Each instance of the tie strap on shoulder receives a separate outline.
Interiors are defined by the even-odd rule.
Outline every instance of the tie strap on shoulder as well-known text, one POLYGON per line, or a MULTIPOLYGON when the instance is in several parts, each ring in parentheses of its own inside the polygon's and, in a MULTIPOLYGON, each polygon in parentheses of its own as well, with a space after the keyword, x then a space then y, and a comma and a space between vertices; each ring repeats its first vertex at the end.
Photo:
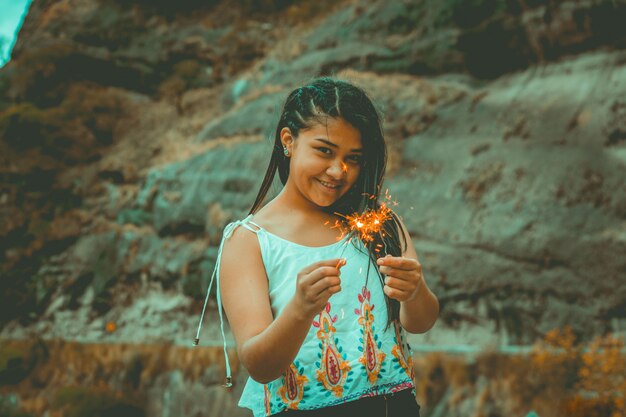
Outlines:
POLYGON ((221 332, 222 336, 226 367, 226 382, 221 386, 228 387, 232 387, 232 379, 231 372, 227 350, 222 309, 220 289, 219 270, 224 242, 231 237, 235 229, 240 225, 257 234, 260 227, 248 219, 252 218, 252 213, 244 219, 231 222, 224 229, 222 239, 219 248, 215 266, 210 280, 205 299, 195 339, 192 346, 199 346, 200 334, 205 313, 210 293, 216 274, 218 275, 216 289, 221 332), (253 225, 251 227, 248 223, 253 225))

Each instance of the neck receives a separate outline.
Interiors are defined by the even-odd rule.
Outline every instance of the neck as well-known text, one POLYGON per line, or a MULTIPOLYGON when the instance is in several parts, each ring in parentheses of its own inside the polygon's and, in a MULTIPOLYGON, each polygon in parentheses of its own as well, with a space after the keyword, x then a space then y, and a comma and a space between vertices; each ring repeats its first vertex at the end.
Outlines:
POLYGON ((309 221, 318 219, 324 222, 334 215, 326 213, 323 206, 321 207, 299 196, 294 195, 290 188, 286 185, 276 197, 272 200, 270 204, 280 207, 280 210, 291 215, 295 215, 297 217, 305 218, 309 221))

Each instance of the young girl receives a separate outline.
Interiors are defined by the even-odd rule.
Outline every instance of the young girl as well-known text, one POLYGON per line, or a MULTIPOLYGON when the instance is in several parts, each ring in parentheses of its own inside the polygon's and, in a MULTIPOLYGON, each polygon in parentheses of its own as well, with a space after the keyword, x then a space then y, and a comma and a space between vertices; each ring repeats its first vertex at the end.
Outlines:
MULTIPOLYGON (((379 196, 386 166, 386 149, 379 115, 363 90, 347 82, 323 76, 291 92, 287 98, 276 130, 274 147, 264 181, 248 216, 226 226, 216 265, 218 306, 221 320, 221 301, 234 335, 239 359, 250 375, 239 402, 240 406, 250 408, 254 417, 276 415, 340 416, 351 415, 380 416, 419 416, 420 407, 416 402, 411 350, 404 333, 424 333, 434 325, 439 311, 439 302, 425 282, 411 239, 399 218, 393 212, 371 243, 332 225, 348 226, 345 216, 380 210, 379 196), (277 169, 284 188, 274 199, 262 205, 277 169)), ((227 356, 227 382, 230 387, 230 369, 227 356)))

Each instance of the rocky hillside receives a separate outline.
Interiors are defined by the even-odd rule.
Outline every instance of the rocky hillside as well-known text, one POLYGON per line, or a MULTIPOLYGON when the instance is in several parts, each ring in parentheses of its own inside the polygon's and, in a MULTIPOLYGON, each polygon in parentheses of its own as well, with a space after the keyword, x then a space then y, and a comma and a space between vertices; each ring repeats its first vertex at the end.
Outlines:
MULTIPOLYGON (((351 80, 367 89, 384 115, 390 154, 387 187, 412 235, 429 284, 441 301, 440 321, 427 335, 412 335, 414 349, 437 349, 442 345, 529 344, 569 324, 577 341, 586 342, 609 332, 624 333, 626 302, 626 84, 626 2, 611 0, 333 1, 206 1, 34 0, 8 65, 0 73, 0 335, 4 341, 0 350, 0 386, 17 382, 35 368, 35 376, 18 390, 32 412, 59 415, 73 398, 92 394, 68 390, 42 400, 39 389, 75 384, 103 383, 120 390, 139 389, 152 406, 151 416, 207 411, 193 396, 216 381, 215 370, 199 376, 190 364, 216 356, 188 356, 179 345, 191 343, 224 224, 248 214, 270 154, 270 138, 282 101, 291 89, 316 75, 330 74, 351 80), (168 362, 161 376, 152 368, 170 353, 187 358, 184 366, 168 362), (107 351, 100 368, 81 368, 107 351), (22 339, 59 341, 22 346, 22 339), (72 364, 66 375, 55 371, 62 364, 72 364), (41 358, 54 358, 54 365, 37 365, 41 358), (99 344, 120 341, 112 351, 99 344), (100 375, 85 382, 90 371, 100 375), (89 342, 83 350, 73 342, 89 342)), ((482 410, 483 415, 521 414, 528 398, 494 406, 505 381, 483 389, 495 374, 487 368, 454 374, 454 361, 429 370, 430 358, 421 364, 420 400, 427 415, 470 415, 470 410, 482 410), (446 391, 441 375, 460 389, 446 391)), ((203 345, 220 344, 214 301, 204 326, 203 345)), ((234 410, 233 396, 218 401, 221 410, 234 410)), ((143 415, 135 402, 121 404, 132 415, 143 415)), ((546 387, 530 384, 540 393, 546 387)))
MULTIPOLYGON (((3 338, 23 337, 30 334, 81 341, 191 341, 223 226, 230 220, 243 217, 251 205, 268 160, 271 132, 286 93, 314 75, 331 74, 351 80, 369 91, 383 113, 390 154, 387 186, 414 239, 429 284, 442 303, 441 317, 433 331, 414 337, 415 344, 530 344, 551 329, 570 324, 581 340, 624 328, 626 248, 626 2, 605 0, 533 1, 502 0, 397 2, 241 1, 143 1, 93 0, 34 0, 10 62, 0 73, 0 322, 3 338)), ((205 343, 219 342, 214 310, 206 322, 205 343)))

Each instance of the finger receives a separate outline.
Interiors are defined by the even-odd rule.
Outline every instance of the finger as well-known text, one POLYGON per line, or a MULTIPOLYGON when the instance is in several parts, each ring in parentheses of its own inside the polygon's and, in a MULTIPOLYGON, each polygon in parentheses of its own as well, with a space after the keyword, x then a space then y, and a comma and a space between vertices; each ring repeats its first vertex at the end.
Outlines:
POLYGON ((321 294, 329 288, 333 287, 340 286, 341 280, 339 276, 327 276, 322 279, 318 281, 313 285, 311 287, 311 292, 317 296, 321 294))
POLYGON ((302 284, 306 286, 313 286, 317 282, 328 276, 340 276, 340 269, 333 266, 322 266, 313 271, 308 274, 306 274, 300 278, 302 284))
POLYGON ((340 258, 338 262, 335 266, 336 268, 340 268, 347 264, 347 260, 344 258, 340 258))
POLYGON ((312 264, 302 269, 302 273, 308 274, 321 267, 328 266, 339 267, 344 266, 346 262, 345 258, 335 258, 333 259, 329 259, 320 261, 312 264))
POLYGON ((397 289, 392 288, 386 285, 385 285, 383 289, 384 293, 391 298, 402 300, 407 299, 410 295, 408 291, 405 291, 397 289))
POLYGON ((413 281, 415 276, 415 270, 410 271, 394 268, 383 266, 382 265, 379 269, 382 274, 400 279, 406 281, 413 281))
POLYGON ((325 266, 317 269, 308 275, 311 277, 312 283, 314 283, 328 276, 339 276, 341 273, 340 269, 333 266, 325 266))
POLYGON ((339 285, 335 286, 328 287, 324 292, 323 290, 317 297, 322 296, 326 294, 328 295, 328 297, 341 291, 341 286, 339 285))
POLYGON ((416 259, 410 258, 398 257, 386 256, 377 260, 377 264, 380 266, 389 266, 393 268, 409 271, 416 270, 416 269, 421 271, 421 265, 416 259))
POLYGON ((415 289, 416 285, 406 280, 399 279, 391 276, 387 276, 384 281, 386 286, 388 286, 393 289, 410 292, 415 289))

